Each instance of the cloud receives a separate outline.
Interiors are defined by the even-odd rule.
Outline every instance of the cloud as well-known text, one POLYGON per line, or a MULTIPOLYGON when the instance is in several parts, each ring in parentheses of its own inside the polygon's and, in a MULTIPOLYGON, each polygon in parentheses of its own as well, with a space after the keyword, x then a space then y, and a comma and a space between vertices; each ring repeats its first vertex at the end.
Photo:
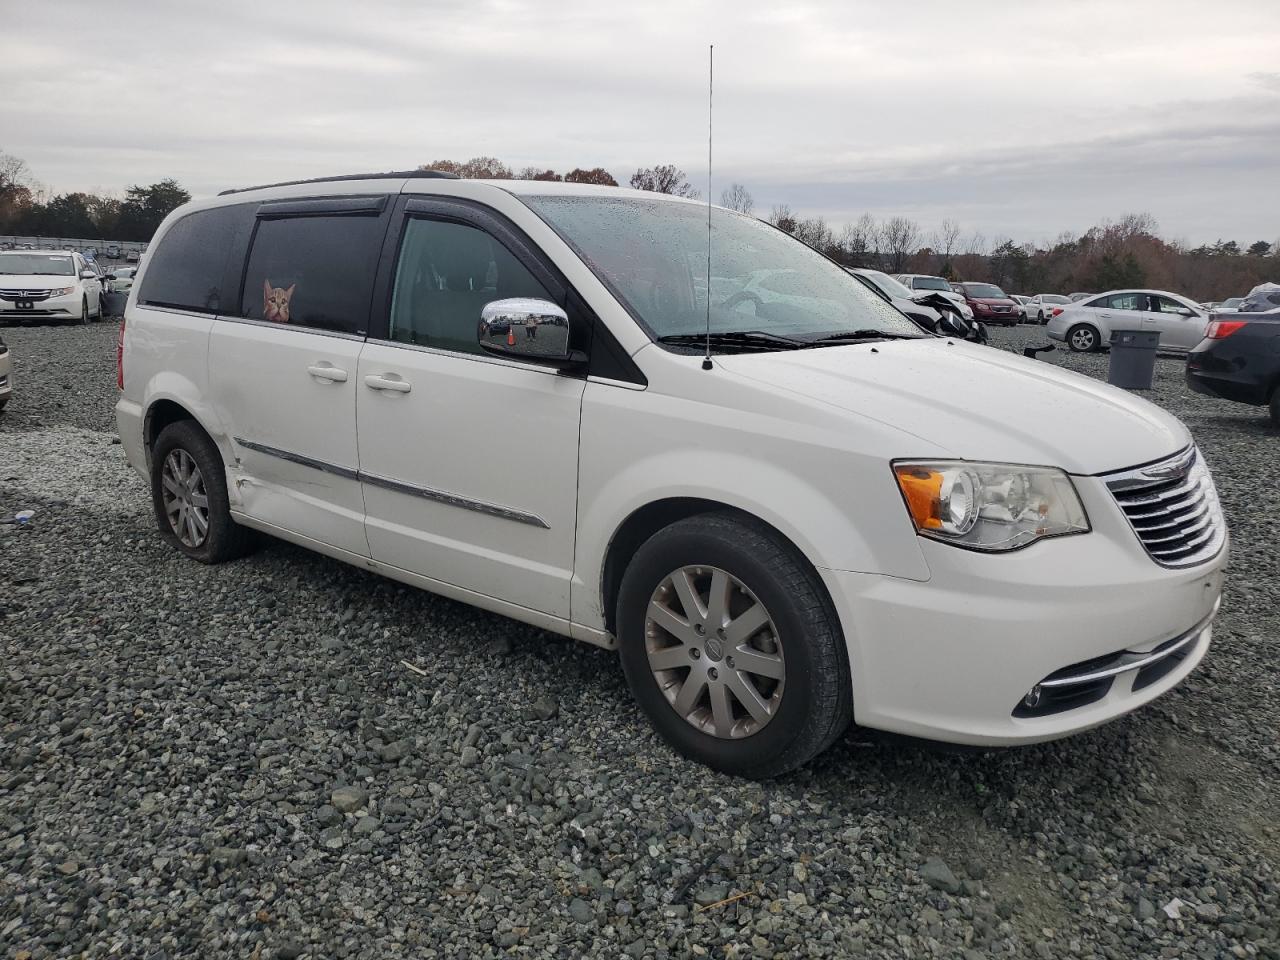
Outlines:
POLYGON ((109 188, 175 176, 200 195, 230 186, 490 154, 517 166, 605 166, 623 180, 638 166, 672 161, 705 186, 706 43, 716 42, 716 183, 745 182, 763 211, 776 202, 839 222, 863 212, 912 215, 928 226, 950 216, 975 229, 1030 238, 1088 226, 1083 219, 1148 208, 1170 231, 1200 239, 1274 234, 1273 213, 1255 200, 1272 189, 1263 158, 1280 156, 1273 116, 1280 74, 1242 70, 1240 64, 1266 63, 1280 45, 1280 21, 1268 16, 1272 0, 1219 0, 1210 19, 1198 5, 1139 0, 1127 3, 972 0, 961 18, 944 0, 918 0, 906 26, 898 9, 867 1, 797 0, 782 6, 654 0, 639 8, 574 0, 401 0, 322 6, 299 0, 220 0, 215 13, 204 0, 170 0, 162 17, 139 0, 116 3, 108 16, 87 0, 15 7, 0 45, 0 148, 25 158, 37 177, 56 189, 109 188))

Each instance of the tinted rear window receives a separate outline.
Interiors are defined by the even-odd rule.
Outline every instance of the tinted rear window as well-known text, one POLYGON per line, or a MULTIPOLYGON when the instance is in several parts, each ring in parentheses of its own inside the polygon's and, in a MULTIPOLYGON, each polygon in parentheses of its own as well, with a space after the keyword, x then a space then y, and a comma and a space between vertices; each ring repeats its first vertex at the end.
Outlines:
POLYGON ((171 227, 150 257, 150 262, 139 297, 140 303, 214 313, 233 307, 237 296, 236 280, 227 278, 227 257, 234 244, 237 231, 251 215, 246 205, 235 205, 194 212, 179 220, 171 227))
POLYGON ((367 328, 372 289, 386 219, 376 215, 321 215, 259 220, 246 270, 241 315, 245 317, 345 333, 363 333, 367 328))

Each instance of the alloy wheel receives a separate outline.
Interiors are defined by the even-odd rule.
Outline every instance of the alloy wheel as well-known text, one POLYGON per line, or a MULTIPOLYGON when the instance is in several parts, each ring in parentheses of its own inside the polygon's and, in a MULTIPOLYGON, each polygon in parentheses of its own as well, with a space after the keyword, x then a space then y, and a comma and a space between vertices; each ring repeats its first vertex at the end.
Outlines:
POLYGON ((660 690, 676 713, 701 732, 722 739, 738 739, 756 734, 775 717, 782 700, 785 676, 783 650, 774 621, 761 601, 739 580, 722 569, 709 566, 686 566, 672 572, 655 588, 646 611, 645 642, 649 666, 660 690))
POLYGON ((1072 332, 1071 337, 1071 343, 1078 350, 1082 352, 1087 352, 1092 350, 1095 344, 1096 337, 1092 330, 1085 328, 1081 328, 1072 332))
POLYGON ((199 548, 207 538, 209 527, 209 503, 203 475, 195 461, 187 451, 181 448, 174 448, 166 457, 162 472, 162 497, 165 514, 174 533, 183 544, 191 548, 199 548))

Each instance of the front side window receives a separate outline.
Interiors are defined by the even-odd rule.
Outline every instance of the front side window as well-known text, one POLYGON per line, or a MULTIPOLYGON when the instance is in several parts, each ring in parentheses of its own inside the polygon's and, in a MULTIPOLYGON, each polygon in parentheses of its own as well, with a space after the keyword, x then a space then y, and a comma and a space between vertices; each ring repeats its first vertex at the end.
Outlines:
POLYGON ((1156 308, 1158 312, 1169 314, 1177 314, 1181 315, 1191 309, 1188 305, 1175 301, 1167 297, 1159 296, 1155 296, 1151 298, 1156 302, 1156 308))
POLYGON ((709 298, 712 334, 763 334, 806 340, 846 333, 875 331, 892 336, 920 336, 919 328, 839 266, 788 235, 752 218, 717 208, 713 213, 711 236, 712 263, 709 283, 707 275, 708 214, 705 207, 666 200, 561 195, 520 198, 554 228, 654 337, 685 337, 705 332, 709 298))
POLYGON ((350 334, 362 333, 367 329, 368 313, 384 224, 381 216, 321 215, 317 216, 286 216, 259 220, 248 260, 241 303, 241 317, 350 334))
POLYGON ((407 224, 401 246, 393 292, 388 338, 395 341, 466 353, 481 354, 477 331, 483 307, 491 301, 518 297, 552 299, 540 282, 501 243, 479 228, 455 222, 413 218, 407 224))
MULTIPOLYGON (((140 303, 211 313, 233 308, 236 297, 235 289, 225 290, 226 258, 238 228, 251 216, 245 204, 238 204, 197 211, 180 219, 169 228, 150 260, 148 273, 139 295, 140 303)), ((118 279, 132 275, 132 268, 119 268, 116 272, 118 279)))

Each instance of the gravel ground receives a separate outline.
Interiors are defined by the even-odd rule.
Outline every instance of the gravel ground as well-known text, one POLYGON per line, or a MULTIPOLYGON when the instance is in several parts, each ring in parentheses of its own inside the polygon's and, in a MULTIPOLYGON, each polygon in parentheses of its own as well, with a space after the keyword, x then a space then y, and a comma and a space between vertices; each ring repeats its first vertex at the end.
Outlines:
MULTIPOLYGON (((113 432, 115 326, 105 324, 85 328, 5 330, 16 357, 17 395, 0 421, 0 517, 26 507, 38 512, 26 526, 0 526, 0 956, 249 957, 959 957, 1280 957, 1280 670, 1277 666, 1280 495, 1272 473, 1280 437, 1259 410, 1211 401, 1184 388, 1179 360, 1161 360, 1154 398, 1187 421, 1214 469, 1234 535, 1233 557, 1213 650, 1190 680, 1139 714, 1057 744, 990 753, 948 752, 853 732, 805 770, 766 785, 729 779, 673 756, 631 706, 615 657, 271 541, 247 560, 210 569, 180 558, 154 535, 143 482, 127 469, 113 432)), ((1107 359, 1056 352, 1046 359, 1101 377, 1107 359)), ((1037 329, 996 332, 1003 346, 1043 340, 1037 329)))

